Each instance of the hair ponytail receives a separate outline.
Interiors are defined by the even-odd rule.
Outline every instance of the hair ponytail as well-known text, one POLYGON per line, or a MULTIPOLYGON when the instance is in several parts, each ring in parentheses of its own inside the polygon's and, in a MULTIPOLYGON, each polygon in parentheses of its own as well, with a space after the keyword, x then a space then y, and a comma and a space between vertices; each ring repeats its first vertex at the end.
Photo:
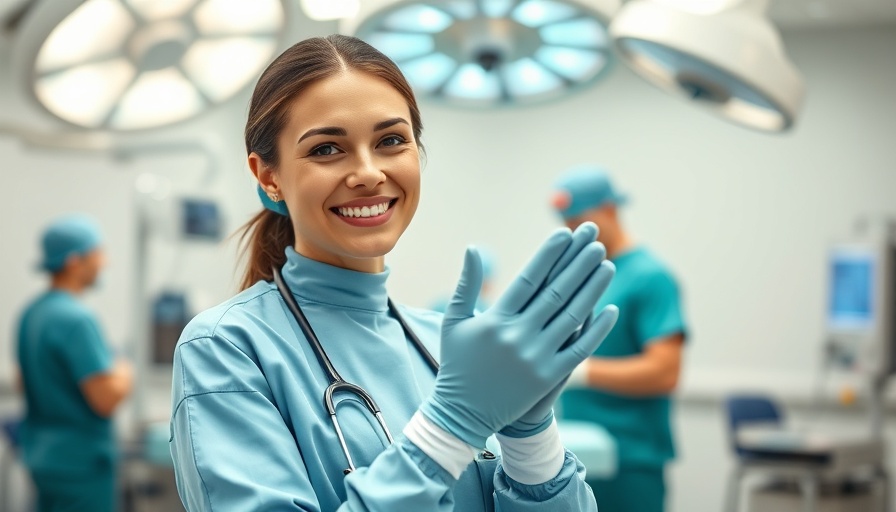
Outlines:
POLYGON ((289 217, 284 216, 265 208, 240 228, 239 244, 242 248, 241 257, 247 258, 247 265, 240 284, 240 291, 247 289, 260 280, 273 281, 272 267, 281 268, 286 262, 285 248, 295 244, 293 227, 289 217))

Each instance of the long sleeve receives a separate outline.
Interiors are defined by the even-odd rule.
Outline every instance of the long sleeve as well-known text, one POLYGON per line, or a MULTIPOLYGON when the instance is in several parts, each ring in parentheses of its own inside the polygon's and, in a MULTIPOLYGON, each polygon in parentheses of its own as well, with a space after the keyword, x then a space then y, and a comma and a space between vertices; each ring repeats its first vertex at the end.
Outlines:
POLYGON ((188 511, 282 511, 289 510, 313 512, 333 510, 332 504, 321 504, 318 496, 323 488, 344 485, 345 500, 337 509, 344 512, 412 510, 449 511, 454 509, 452 491, 457 481, 436 463, 403 437, 379 454, 367 468, 361 468, 344 478, 341 472, 321 473, 313 461, 303 458, 303 450, 338 450, 338 446, 299 446, 264 383, 265 377, 248 356, 226 340, 219 338, 199 338, 180 345, 175 362, 175 398, 179 395, 172 418, 171 452, 175 462, 178 489, 188 511))
POLYGON ((592 490, 584 481, 585 468, 572 453, 567 450, 562 467, 556 477, 542 484, 534 485, 521 484, 508 477, 500 465, 494 476, 495 493, 494 503, 496 512, 517 512, 540 511, 563 512, 597 512, 597 506, 592 490))

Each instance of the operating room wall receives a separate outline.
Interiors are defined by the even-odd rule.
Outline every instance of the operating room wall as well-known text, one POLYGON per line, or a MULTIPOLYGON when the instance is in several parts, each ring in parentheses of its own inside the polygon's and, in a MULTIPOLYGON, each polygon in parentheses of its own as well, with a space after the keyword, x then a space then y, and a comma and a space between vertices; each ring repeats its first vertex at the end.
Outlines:
MULTIPOLYGON (((388 260, 392 269, 391 290, 396 299, 421 306, 453 289, 467 243, 484 245, 497 257, 497 288, 505 286, 542 240, 558 224, 547 205, 549 187, 558 171, 583 161, 605 164, 632 202, 624 211, 625 224, 669 263, 682 282, 690 328, 682 395, 715 398, 727 389, 759 388, 796 399, 807 397, 815 379, 823 336, 825 250, 831 241, 848 234, 857 218, 867 215, 896 215, 896 101, 891 93, 896 79, 896 27, 790 32, 784 37, 787 51, 805 76, 809 95, 793 132, 775 136, 737 127, 650 87, 618 63, 605 80, 566 99, 540 106, 492 111, 455 109, 422 103, 427 158, 419 214, 388 260)), ((125 161, 74 152, 57 153, 29 148, 13 138, 0 135, 0 155, 6 182, 0 189, 2 244, 0 264, 0 382, 8 385, 12 376, 11 347, 17 310, 45 284, 31 269, 38 258, 37 232, 52 216, 75 209, 98 216, 107 235, 110 265, 100 288, 88 296, 113 344, 125 347, 134 325, 134 182, 141 173, 163 174, 182 191, 199 187, 203 157, 194 154, 144 155, 125 161)), ((168 282, 202 290, 206 301, 220 300, 236 289, 234 243, 189 247, 178 260, 164 241, 160 241, 149 268, 153 288, 168 282), (171 274, 175 260, 182 266, 171 274)), ((246 99, 244 94, 226 111, 207 116, 189 126, 194 132, 220 132, 223 148, 213 191, 224 201, 228 229, 235 229, 257 206, 242 158, 240 134, 246 99)), ((689 429, 676 471, 680 482, 703 482, 718 490, 728 459, 703 456, 695 468, 689 454, 711 453, 706 444, 720 437, 715 415, 703 409, 691 416, 684 408, 675 423, 713 431, 707 436, 689 429)), ((714 498, 704 505, 694 497, 676 499, 677 510, 718 511, 714 498)), ((160 406, 166 402, 167 388, 151 389, 160 406)))

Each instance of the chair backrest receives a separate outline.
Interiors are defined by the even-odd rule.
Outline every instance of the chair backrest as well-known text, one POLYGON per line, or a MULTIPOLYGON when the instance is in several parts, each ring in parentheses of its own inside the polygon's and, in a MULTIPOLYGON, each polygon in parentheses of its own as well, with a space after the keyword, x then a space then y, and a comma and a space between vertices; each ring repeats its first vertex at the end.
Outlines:
POLYGON ((734 451, 743 456, 743 452, 738 445, 736 435, 737 429, 745 424, 754 423, 779 424, 783 422, 783 416, 776 402, 768 396, 760 395, 737 394, 728 396, 725 400, 725 407, 727 415, 729 440, 734 451))

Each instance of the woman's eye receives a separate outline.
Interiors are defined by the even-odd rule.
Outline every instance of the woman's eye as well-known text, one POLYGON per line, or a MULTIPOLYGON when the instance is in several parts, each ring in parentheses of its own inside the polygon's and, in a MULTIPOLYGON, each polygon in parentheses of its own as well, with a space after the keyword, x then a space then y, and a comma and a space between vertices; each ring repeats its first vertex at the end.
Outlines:
POLYGON ((336 147, 330 144, 324 144, 313 148, 310 154, 313 156, 328 156, 336 154, 338 151, 336 147))
POLYGON ((404 143, 407 141, 403 137, 396 135, 392 135, 383 139, 380 144, 386 147, 396 146, 404 143))

